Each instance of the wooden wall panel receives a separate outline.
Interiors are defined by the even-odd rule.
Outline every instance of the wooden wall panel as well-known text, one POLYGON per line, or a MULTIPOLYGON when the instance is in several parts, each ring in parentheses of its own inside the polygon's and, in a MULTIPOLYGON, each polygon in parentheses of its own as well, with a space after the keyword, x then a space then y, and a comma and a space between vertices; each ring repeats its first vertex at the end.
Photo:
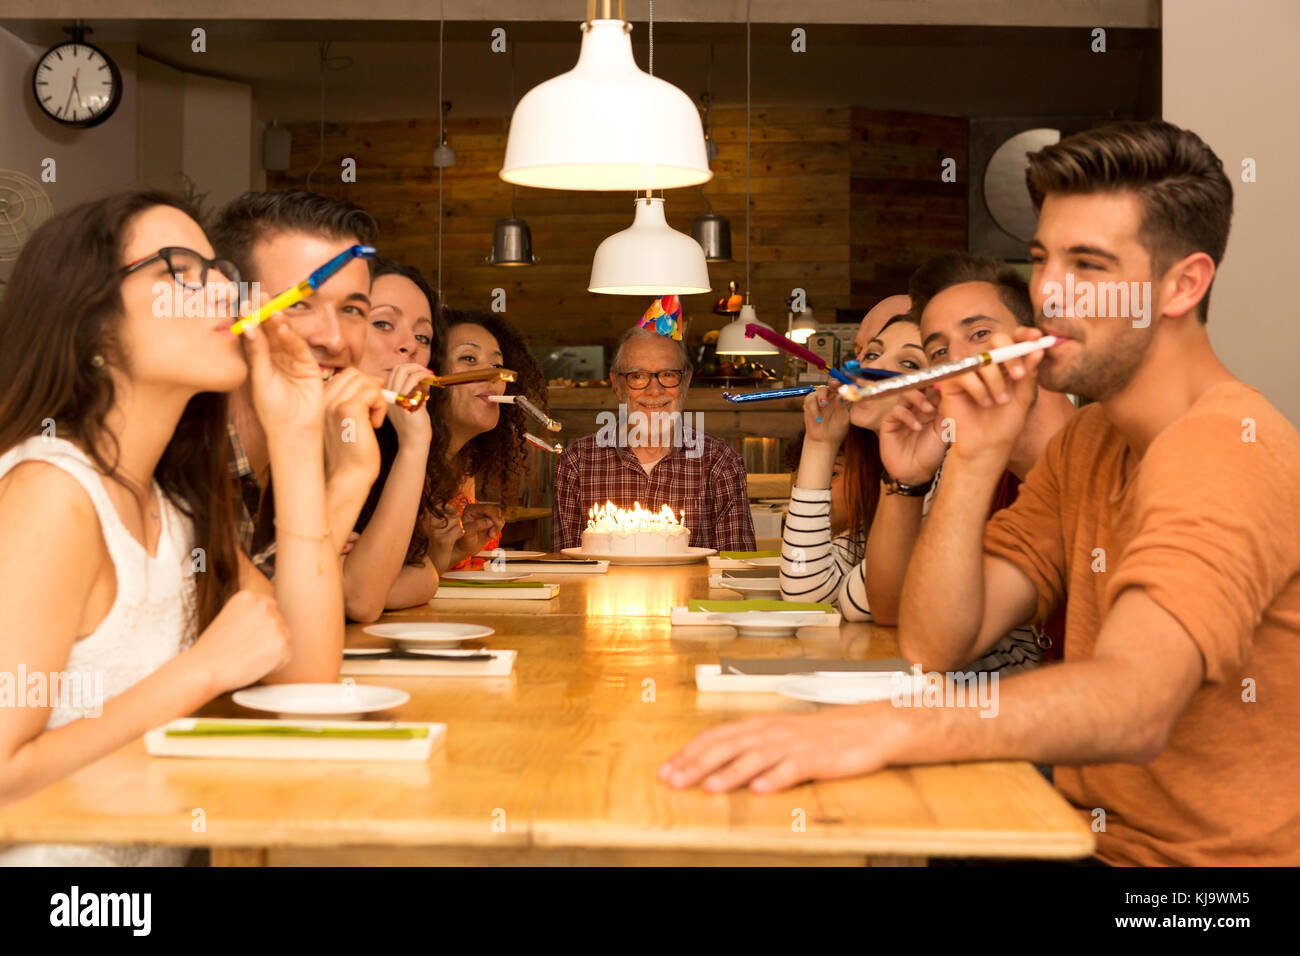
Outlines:
MULTIPOLYGON (((805 109, 755 108, 751 152, 751 292, 761 318, 777 326, 784 324, 786 296, 801 286, 824 318, 837 307, 868 308, 912 258, 901 246, 925 250, 965 243, 965 204, 953 205, 951 196, 964 196, 964 188, 936 189, 937 173, 927 178, 936 150, 965 157, 965 121, 853 108, 805 109)), ((538 267, 504 270, 486 265, 494 222, 511 211, 511 187, 497 177, 507 140, 502 119, 453 118, 447 131, 458 162, 443 172, 443 293, 449 305, 487 309, 496 287, 506 291, 507 313, 538 346, 610 343, 641 314, 649 299, 601 296, 586 292, 592 256, 601 239, 631 225, 632 195, 517 189, 513 208, 530 224, 538 267)), ((364 205, 380 221, 382 252, 435 273, 439 176, 430 161, 438 136, 436 120, 413 119, 325 125, 324 158, 312 179, 312 189, 364 205), (343 157, 357 160, 357 183, 339 181, 343 157)), ((691 221, 708 208, 731 219, 735 262, 710 266, 713 293, 684 298, 692 339, 725 321, 710 310, 731 279, 744 284, 745 110, 741 107, 714 110, 714 136, 719 148, 714 179, 704 187, 669 192, 666 212, 673 227, 689 233, 691 221)), ((315 123, 290 124, 293 140, 290 171, 268 174, 268 188, 299 188, 320 157, 319 128, 315 123)))
POLYGON ((889 295, 905 292, 910 274, 929 257, 939 252, 966 249, 966 118, 856 108, 852 110, 853 141, 851 145, 850 220, 851 299, 857 305, 870 305, 889 295), (956 180, 949 183, 941 180, 942 162, 949 157, 956 161, 956 180))

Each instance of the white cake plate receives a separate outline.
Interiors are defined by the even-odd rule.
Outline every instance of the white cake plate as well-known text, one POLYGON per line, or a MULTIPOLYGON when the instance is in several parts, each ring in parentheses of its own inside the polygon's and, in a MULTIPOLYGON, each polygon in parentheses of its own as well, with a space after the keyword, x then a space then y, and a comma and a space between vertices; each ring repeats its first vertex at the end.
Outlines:
POLYGON ((664 565, 675 565, 695 563, 709 556, 718 553, 716 549, 696 547, 688 547, 687 552, 683 553, 654 555, 604 554, 586 552, 580 547, 562 549, 562 553, 572 557, 607 561, 612 565, 637 566, 664 565))

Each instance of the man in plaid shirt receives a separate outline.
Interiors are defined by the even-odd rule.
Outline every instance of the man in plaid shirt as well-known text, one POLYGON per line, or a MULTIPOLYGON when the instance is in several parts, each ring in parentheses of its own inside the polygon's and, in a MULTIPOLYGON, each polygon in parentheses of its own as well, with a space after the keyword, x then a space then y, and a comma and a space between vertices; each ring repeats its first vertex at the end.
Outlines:
POLYGON ((611 420, 595 433, 572 443, 559 459, 554 485, 552 528, 552 550, 580 546, 589 508, 610 501, 621 508, 631 508, 634 502, 655 511, 668 503, 690 531, 690 546, 727 550, 754 550, 755 536, 747 495, 746 474, 741 457, 722 441, 690 426, 681 412, 693 368, 683 343, 636 325, 619 342, 610 379, 621 406, 617 429, 611 420))

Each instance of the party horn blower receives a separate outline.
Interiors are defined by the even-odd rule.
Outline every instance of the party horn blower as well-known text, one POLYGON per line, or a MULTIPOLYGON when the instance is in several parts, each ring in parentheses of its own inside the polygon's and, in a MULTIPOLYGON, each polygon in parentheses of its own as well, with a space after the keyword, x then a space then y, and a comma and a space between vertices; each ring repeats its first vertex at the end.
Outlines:
POLYGON ((722 392, 722 396, 727 402, 740 403, 779 399, 803 396, 815 391, 818 386, 814 385, 803 385, 799 386, 785 387, 768 390, 744 393, 722 392))
POLYGON ((248 317, 242 318, 231 327, 230 331, 237 336, 247 329, 258 326, 275 312, 284 310, 312 294, 326 281, 354 259, 374 257, 377 253, 375 247, 357 244, 339 254, 315 270, 303 281, 277 295, 251 313, 248 317))
POLYGON ((964 359, 897 376, 865 387, 854 384, 840 386, 839 395, 852 402, 872 399, 902 391, 924 387, 943 380, 961 375, 973 369, 992 364, 1000 364, 1039 351, 1048 349, 1057 344, 1058 339, 1054 336, 1045 336, 1038 339, 1001 347, 964 359))
MULTIPOLYGON (((748 338, 757 336, 795 357, 812 365, 845 385, 856 385, 853 379, 837 369, 831 367, 822 357, 776 332, 763 326, 748 322, 745 327, 745 334, 748 338)), ((894 377, 895 373, 872 369, 861 370, 865 377, 875 378, 894 377)))
POLYGON ((515 404, 522 408, 527 413, 542 423, 550 431, 562 431, 562 424, 548 416, 525 396, 513 394, 487 396, 489 401, 501 404, 515 404))
POLYGON ((524 438, 530 443, 552 454, 562 454, 565 448, 559 443, 551 443, 530 433, 525 433, 524 438))

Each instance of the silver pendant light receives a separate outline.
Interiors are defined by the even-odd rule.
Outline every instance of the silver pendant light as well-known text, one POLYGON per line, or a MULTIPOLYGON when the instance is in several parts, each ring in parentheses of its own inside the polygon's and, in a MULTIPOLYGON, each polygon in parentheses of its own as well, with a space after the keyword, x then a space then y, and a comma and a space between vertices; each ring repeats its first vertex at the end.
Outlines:
POLYGON ((709 211, 695 219, 692 224, 692 235, 704 250, 706 262, 712 263, 733 262, 730 222, 727 218, 713 213, 710 206, 709 211))
POLYGON ((532 253, 531 238, 531 230, 524 219, 513 216, 500 218, 495 224, 492 251, 486 259, 488 264, 499 267, 521 267, 535 265, 538 261, 532 253))
MULTIPOLYGON (((501 218, 495 222, 492 249, 486 260, 488 264, 499 267, 525 267, 534 265, 537 261, 532 252, 531 231, 526 221, 515 215, 515 197, 516 187, 511 184, 511 216, 501 218)), ((510 106, 512 111, 515 104, 515 77, 516 73, 515 42, 510 41, 511 68, 510 73, 510 106)))
MULTIPOLYGON (((707 212, 693 220, 691 234, 704 250, 706 262, 713 263, 733 261, 730 223, 728 219, 713 212, 707 196, 704 196, 707 212)), ((711 43, 707 87, 702 99, 704 106, 704 132, 707 156, 710 164, 717 158, 718 148, 712 136, 711 116, 713 101, 712 93, 713 83, 714 48, 711 43)))
POLYGON ((446 128, 446 120, 452 105, 450 101, 442 101, 441 106, 441 129, 439 145, 435 149, 433 155, 433 164, 436 168, 443 169, 454 165, 456 161, 456 155, 454 150, 448 143, 446 128))
POLYGON ((448 144, 446 128, 446 122, 452 103, 443 99, 444 29, 445 23, 443 13, 446 0, 440 0, 439 47, 439 72, 438 97, 440 104, 440 140, 433 153, 433 165, 440 170, 454 165, 456 161, 455 151, 448 144))

